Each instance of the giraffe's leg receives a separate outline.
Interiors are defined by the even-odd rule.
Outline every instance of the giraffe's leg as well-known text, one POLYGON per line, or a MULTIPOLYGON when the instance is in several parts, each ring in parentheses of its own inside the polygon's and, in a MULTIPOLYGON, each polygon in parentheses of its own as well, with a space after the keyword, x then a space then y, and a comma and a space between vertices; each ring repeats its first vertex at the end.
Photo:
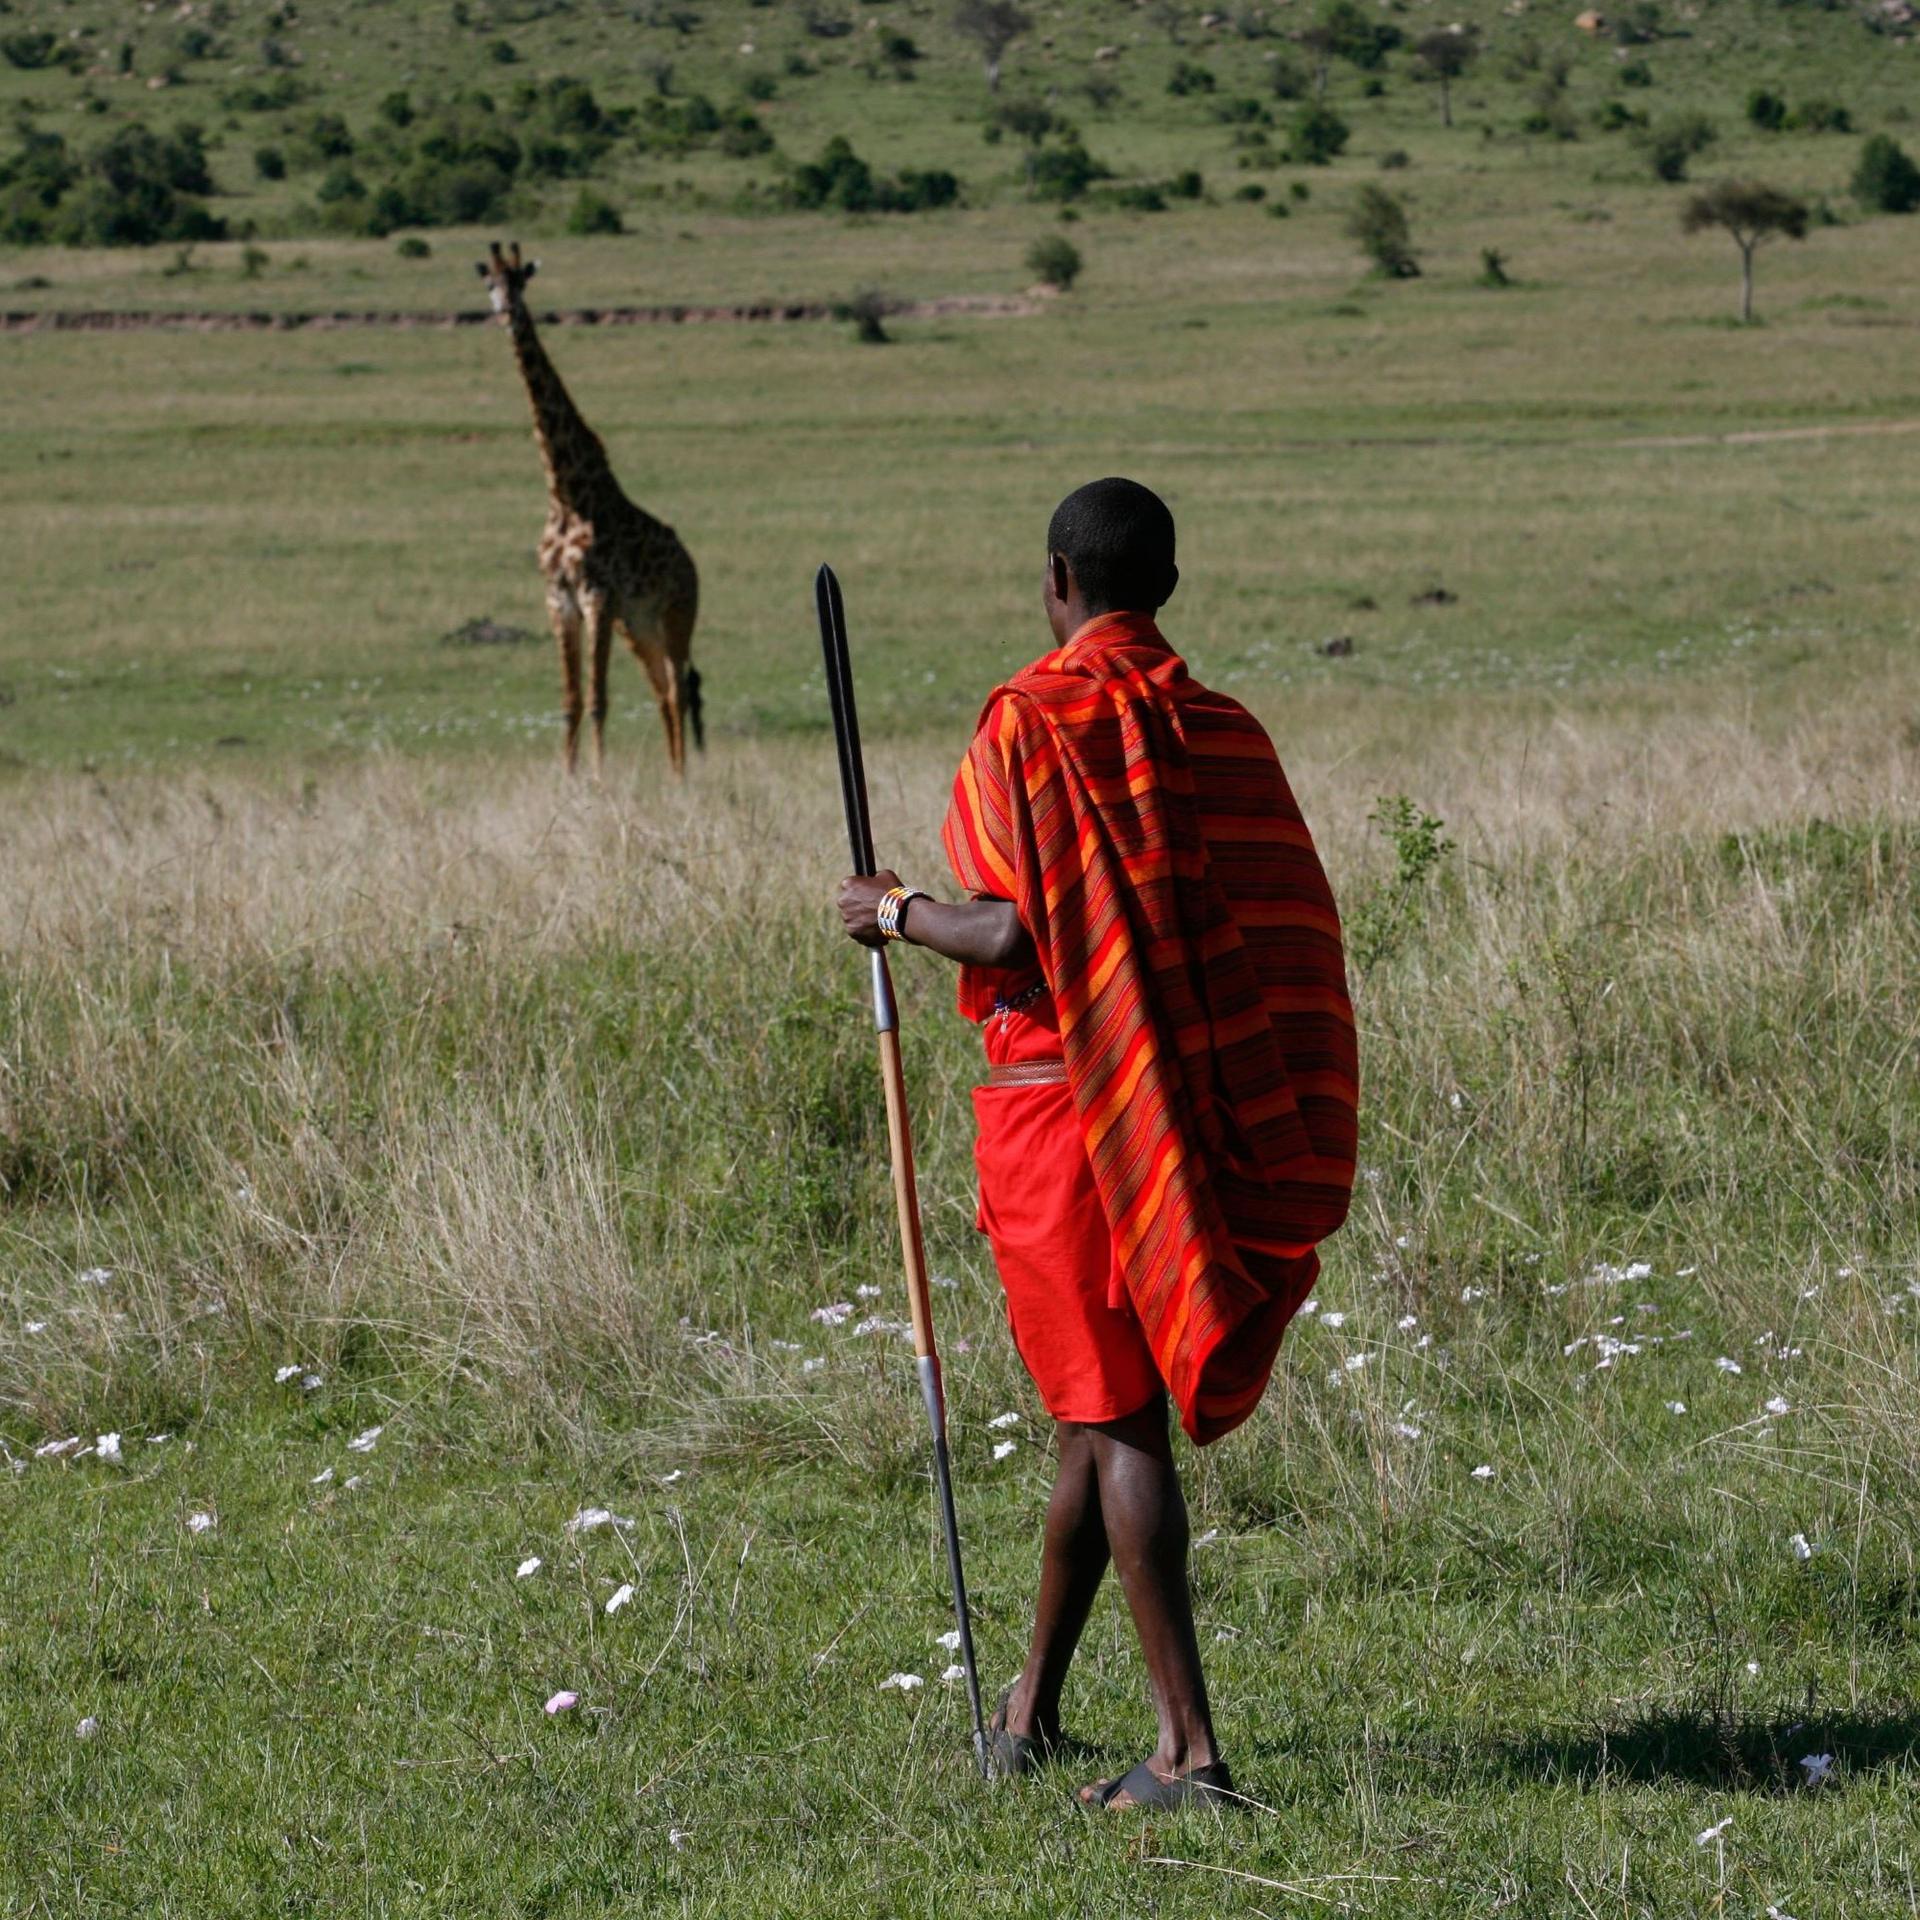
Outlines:
POLYGON ((563 712, 565 724, 564 765, 568 774, 575 772, 578 736, 583 710, 581 659, 582 624, 578 605, 570 592, 556 582, 549 585, 548 604, 550 619, 559 649, 563 679, 563 712))
POLYGON ((591 648, 590 708, 592 723, 594 770, 596 779, 602 774, 604 763, 604 727, 608 704, 608 669, 615 622, 611 606, 605 598, 595 598, 588 603, 586 610, 591 648))
POLYGON ((643 637, 629 626, 627 635, 631 649, 646 671, 661 715, 671 767, 676 774, 684 773, 679 692, 679 678, 659 631, 650 629, 643 637))
POLYGON ((674 771, 684 777, 691 641, 695 612, 692 604, 677 602, 668 607, 663 617, 669 673, 669 750, 674 771))

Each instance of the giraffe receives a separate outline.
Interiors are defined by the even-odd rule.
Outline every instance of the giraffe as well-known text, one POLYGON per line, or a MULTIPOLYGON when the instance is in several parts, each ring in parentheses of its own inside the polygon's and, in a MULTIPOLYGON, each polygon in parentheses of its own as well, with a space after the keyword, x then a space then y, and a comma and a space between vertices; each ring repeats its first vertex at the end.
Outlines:
POLYGON ((700 676, 689 660, 698 603, 698 579, 694 562, 672 528, 631 504, 615 479, 601 441, 583 420, 541 344, 524 295, 538 262, 523 261, 517 241, 506 252, 495 242, 476 270, 487 286, 492 307, 508 328, 532 408, 535 435, 548 476, 548 515, 537 553, 563 670, 566 770, 574 772, 583 710, 591 713, 595 773, 603 768, 608 661, 617 628, 648 674, 665 728, 669 758, 676 775, 685 772, 685 732, 690 725, 696 747, 704 746, 700 676), (583 649, 590 674, 583 696, 583 649))

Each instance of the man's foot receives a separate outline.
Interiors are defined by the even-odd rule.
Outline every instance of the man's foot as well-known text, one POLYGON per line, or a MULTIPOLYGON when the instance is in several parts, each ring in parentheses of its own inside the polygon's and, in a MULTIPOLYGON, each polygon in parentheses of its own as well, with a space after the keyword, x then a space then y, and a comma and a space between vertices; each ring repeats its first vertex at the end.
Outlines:
POLYGON ((1131 1807, 1170 1809, 1192 1804, 1233 1805, 1239 1802, 1226 1763, 1218 1761, 1172 1773, 1161 1772, 1149 1761, 1143 1761, 1122 1777, 1100 1780, 1082 1788, 1076 1797, 1083 1806, 1116 1809, 1131 1807))
POLYGON ((1050 1760, 1063 1742, 1057 1715, 1044 1718, 1033 1713, 1024 1703, 1018 1681, 1003 1693, 988 1724, 987 1746, 990 1768, 996 1777, 1012 1777, 1033 1772, 1050 1760))

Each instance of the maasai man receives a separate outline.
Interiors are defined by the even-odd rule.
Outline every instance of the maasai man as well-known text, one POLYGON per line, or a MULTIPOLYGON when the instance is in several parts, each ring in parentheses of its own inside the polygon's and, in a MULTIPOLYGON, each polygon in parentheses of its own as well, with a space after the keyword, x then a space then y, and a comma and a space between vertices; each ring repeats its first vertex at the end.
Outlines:
POLYGON ((960 962, 960 1009, 983 1028, 989 1073, 975 1100, 980 1217, 1002 1277, 1013 1339, 1057 1428, 1058 1449, 1030 1653, 993 1717, 992 1750, 1003 1772, 1030 1771, 1059 1745, 1062 1684, 1109 1559, 1117 1567, 1151 1679, 1160 1739, 1146 1762, 1080 1791, 1089 1804, 1166 1806, 1233 1795, 1211 1721, 1187 1582, 1188 1522, 1169 1439, 1169 1399, 1190 1439, 1204 1446, 1247 1419, 1265 1388, 1284 1330, 1318 1275, 1315 1247, 1345 1219, 1354 1170, 1357 1063, 1338 919, 1324 874, 1267 733, 1238 703, 1197 683, 1155 624, 1177 581, 1173 518, 1153 492, 1122 478, 1083 486, 1060 505, 1049 527, 1043 604, 1056 646, 991 695, 956 783, 944 841, 965 904, 943 904, 887 872, 843 882, 838 910, 855 941, 900 939, 960 962))

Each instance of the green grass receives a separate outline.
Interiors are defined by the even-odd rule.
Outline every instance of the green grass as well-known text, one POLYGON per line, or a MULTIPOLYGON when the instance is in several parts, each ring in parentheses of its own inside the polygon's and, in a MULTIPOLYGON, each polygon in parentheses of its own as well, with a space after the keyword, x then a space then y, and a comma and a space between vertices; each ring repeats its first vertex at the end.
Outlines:
MULTIPOLYGON (((1730 328, 1738 265, 1592 116, 1621 64, 1543 13, 1475 12, 1493 44, 1445 131, 1397 55, 1381 100, 1335 69, 1354 145, 1334 168, 1243 172, 1205 101, 1163 92, 1176 57, 1250 92, 1271 41, 1165 34, 1130 5, 1049 16, 1010 61, 1009 94, 1058 83, 1093 150, 1132 180, 1202 167, 1208 203, 1073 222, 1085 279, 1026 317, 903 319, 883 349, 832 323, 555 329, 549 345, 632 496, 677 525, 699 562, 711 751, 675 791, 637 669, 617 661, 608 783, 562 785, 552 647, 441 644, 477 616, 542 633, 539 470, 507 344, 495 329, 10 334, 0 488, 0 1446, 0 1910, 23 1915, 1192 1914, 1875 1916, 1916 1912, 1920 1319, 1915 465, 1911 223, 1852 219, 1762 256, 1758 328, 1730 328), (947 781, 982 694, 1037 647, 1039 536, 1059 494, 1098 471, 1135 472, 1174 502, 1184 575, 1167 630, 1269 722, 1372 963, 1360 979, 1366 1177, 1259 1414, 1187 1471, 1202 1635, 1227 1750, 1260 1815, 1104 1822, 1076 1814, 1068 1789, 1141 1754, 1152 1723, 1123 1610, 1104 1599, 1067 1705, 1081 1749, 1045 1779, 988 1794, 969 1773, 916 1392, 900 1342, 812 1319, 827 1304, 900 1315, 882 1122, 856 963, 825 923, 840 836, 808 587, 823 558, 847 583, 882 854, 925 882, 947 781), (1424 277, 1370 281, 1341 227, 1359 183, 1406 197, 1424 277), (1522 139, 1512 51, 1570 41, 1579 142, 1522 139), (1402 893, 1372 812, 1396 793, 1443 817, 1459 849, 1402 893), (1118 43, 1123 103, 1073 104, 1094 46, 1118 43), (1301 178, 1312 194, 1283 222, 1229 192, 1301 178), (118 1431, 125 1464, 34 1449, 118 1431), (635 1524, 570 1536, 589 1503, 635 1524), (1491 245, 1519 284, 1474 284, 1491 245)), ((928 52, 915 84, 867 81, 840 39, 769 110, 789 156, 847 130, 877 167, 953 166, 966 208, 885 221, 740 210, 749 161, 609 159, 624 236, 553 238, 577 183, 516 208, 554 306, 1024 294, 1026 249, 1058 219, 1022 196, 1017 150, 979 140, 983 87, 934 8, 872 7, 928 52)), ((223 213, 259 221, 266 268, 243 279, 238 248, 5 255, 0 307, 436 311, 471 303, 482 230, 431 233, 432 255, 290 233, 311 178, 269 192, 241 176, 264 129, 214 98, 268 28, 236 11, 230 60, 165 90, 0 68, 0 93, 77 138, 129 115, 208 122, 223 213)), ((970 1572, 990 1682, 1019 1661, 1049 1454, 972 1221, 968 1034, 938 968, 908 955, 898 969, 970 1572)), ((577 71, 630 104, 657 54, 717 99, 801 42, 798 10, 724 4, 686 33, 620 12, 307 7, 289 30, 323 105, 362 125, 385 90, 577 71)), ((1846 14, 1728 4, 1672 16, 1636 105, 1712 111, 1723 140, 1696 172, 1756 171, 1840 207, 1857 140, 1745 132, 1739 104, 1763 80, 1899 130, 1908 59, 1846 14)), ((17 0, 4 21, 134 34, 143 76, 176 23, 17 0)))

